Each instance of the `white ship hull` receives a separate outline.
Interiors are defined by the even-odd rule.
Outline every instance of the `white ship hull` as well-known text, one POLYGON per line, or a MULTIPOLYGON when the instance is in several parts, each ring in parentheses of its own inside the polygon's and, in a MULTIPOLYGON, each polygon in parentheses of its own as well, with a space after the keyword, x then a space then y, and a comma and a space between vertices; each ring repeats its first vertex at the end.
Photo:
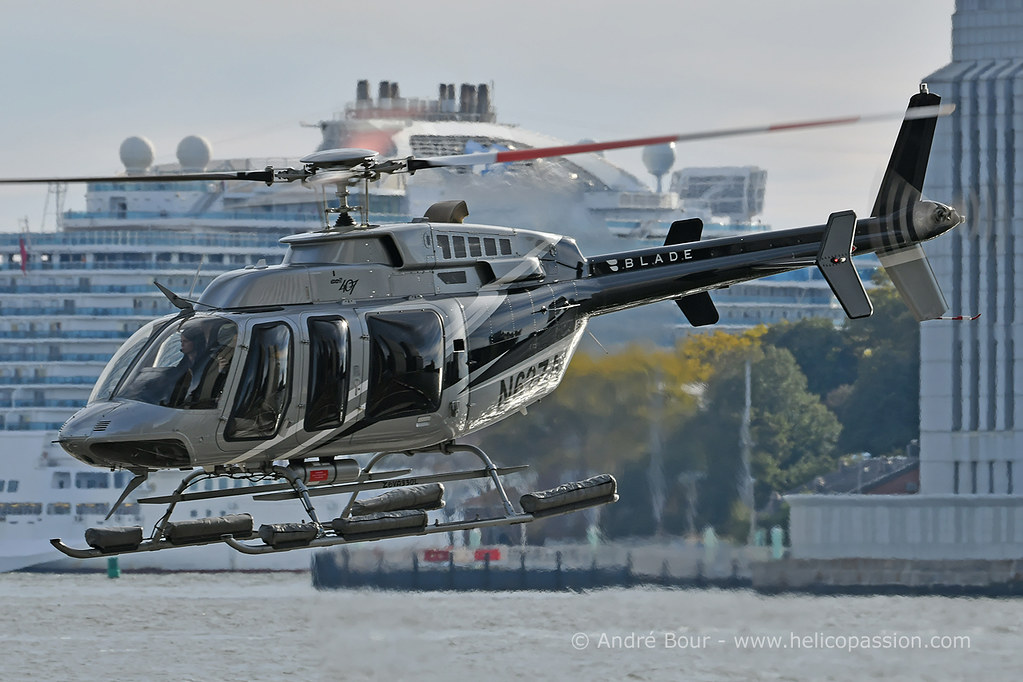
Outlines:
MULTIPOLYGON (((164 505, 126 504, 130 514, 119 514, 105 522, 105 513, 121 493, 112 473, 86 466, 63 453, 52 442, 55 436, 53 432, 3 432, 0 454, 0 475, 4 483, 0 498, 0 508, 7 512, 0 517, 0 573, 29 568, 58 571, 106 569, 106 559, 78 560, 69 558, 50 546, 49 538, 60 538, 70 545, 85 547, 84 532, 91 527, 141 525, 148 533, 164 510, 164 505)), ((121 570, 174 571, 212 571, 309 570, 312 550, 300 550, 264 556, 243 555, 223 543, 163 551, 121 555, 118 559, 121 570)), ((172 519, 198 518, 254 509, 254 524, 300 520, 303 511, 298 501, 254 503, 244 496, 229 502, 215 500, 179 504, 172 519)), ((172 492, 184 472, 155 473, 129 500, 172 492)), ((339 515, 338 502, 324 501, 317 504, 327 514, 339 515)))

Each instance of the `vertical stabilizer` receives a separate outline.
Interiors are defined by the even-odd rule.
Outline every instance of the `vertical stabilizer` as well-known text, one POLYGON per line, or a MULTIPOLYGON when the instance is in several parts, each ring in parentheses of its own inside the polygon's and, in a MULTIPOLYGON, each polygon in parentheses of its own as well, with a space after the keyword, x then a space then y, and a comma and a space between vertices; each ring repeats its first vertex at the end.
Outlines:
MULTIPOLYGON (((903 122, 871 213, 872 216, 879 217, 894 214, 916 202, 921 197, 937 117, 913 118, 908 116, 903 122)), ((925 84, 921 84, 921 91, 910 99, 907 114, 917 107, 938 107, 941 100, 939 96, 928 92, 925 84)))
POLYGON ((922 247, 917 243, 921 237, 913 225, 914 207, 921 197, 937 117, 910 118, 909 114, 917 107, 938 107, 941 98, 927 91, 926 85, 922 84, 919 93, 912 97, 872 211, 872 216, 886 219, 891 227, 882 234, 883 246, 877 252, 878 257, 899 293, 915 317, 921 321, 940 317, 948 308, 922 247))

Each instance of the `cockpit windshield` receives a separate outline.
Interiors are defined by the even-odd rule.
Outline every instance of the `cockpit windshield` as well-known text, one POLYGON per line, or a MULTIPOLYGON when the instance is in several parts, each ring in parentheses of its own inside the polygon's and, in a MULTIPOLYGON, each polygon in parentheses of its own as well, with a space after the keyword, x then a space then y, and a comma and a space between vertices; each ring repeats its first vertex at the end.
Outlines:
POLYGON ((237 326, 232 322, 219 317, 195 317, 167 326, 147 348, 114 396, 164 406, 182 409, 211 409, 217 407, 237 344, 237 326))
POLYGON ((109 400, 117 386, 139 354, 153 336, 171 322, 177 316, 167 316, 149 322, 134 333, 115 353, 102 372, 89 398, 88 403, 109 400))

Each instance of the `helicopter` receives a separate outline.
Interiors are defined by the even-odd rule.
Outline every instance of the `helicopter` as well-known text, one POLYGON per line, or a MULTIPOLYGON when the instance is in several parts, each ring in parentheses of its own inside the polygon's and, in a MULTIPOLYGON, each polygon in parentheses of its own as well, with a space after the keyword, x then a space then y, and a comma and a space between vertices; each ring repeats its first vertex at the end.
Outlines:
MULTIPOLYGON (((441 201, 408 223, 369 225, 368 206, 350 206, 349 187, 373 183, 383 175, 508 162, 707 138, 851 123, 876 117, 857 117, 543 148, 491 151, 427 158, 380 159, 372 149, 337 149, 316 152, 301 159, 302 167, 173 174, 174 181, 236 180, 334 187, 339 204, 333 226, 283 238, 288 250, 280 266, 261 263, 217 276, 194 301, 155 283, 179 312, 150 321, 123 343, 104 368, 86 404, 62 425, 57 441, 71 456, 94 466, 133 472, 110 514, 156 470, 187 471, 172 494, 138 500, 167 507, 148 536, 141 526, 89 528, 82 549, 52 538, 51 545, 70 557, 89 558, 223 542, 244 553, 257 554, 516 524, 611 503, 618 499, 615 477, 605 474, 522 495, 515 506, 501 479, 525 467, 499 467, 466 437, 529 407, 558 387, 592 317, 671 299, 692 326, 712 325, 720 319, 709 292, 740 282, 805 267, 818 267, 850 319, 868 317, 873 309, 851 257, 875 252, 917 320, 936 319, 948 309, 920 245, 964 221, 956 208, 921 198, 936 119, 954 110, 922 84, 908 106, 870 217, 859 219, 853 211, 832 212, 825 224, 743 236, 703 239, 701 219, 673 222, 663 245, 586 258, 572 238, 533 230, 465 223, 469 210, 463 200, 441 201), (298 499, 309 521, 265 524, 256 529, 249 513, 171 521, 178 502, 238 496, 264 500, 298 499), (492 483, 503 509, 491 516, 441 522, 427 514, 444 506, 445 483, 475 479, 492 483), (480 460, 480 468, 414 475, 410 467, 378 468, 387 456, 466 453, 480 460), (320 519, 313 499, 338 493, 351 496, 339 518, 320 519), (210 479, 245 481, 256 485, 189 490, 210 479), (359 500, 366 490, 381 494, 359 500)), ((167 181, 168 175, 2 179, 0 183, 167 181)))

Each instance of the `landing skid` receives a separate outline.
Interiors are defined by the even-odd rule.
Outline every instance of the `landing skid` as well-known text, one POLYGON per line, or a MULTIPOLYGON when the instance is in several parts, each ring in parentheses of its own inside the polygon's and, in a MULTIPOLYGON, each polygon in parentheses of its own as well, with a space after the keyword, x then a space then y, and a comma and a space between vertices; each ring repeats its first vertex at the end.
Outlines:
POLYGON ((518 509, 512 504, 500 478, 526 468, 525 466, 498 468, 481 449, 468 445, 444 444, 440 453, 468 452, 482 461, 484 468, 409 477, 410 468, 376 472, 372 469, 386 456, 400 453, 386 452, 374 455, 352 480, 334 484, 311 485, 302 477, 303 465, 270 467, 254 472, 194 472, 185 477, 172 495, 143 499, 138 502, 167 504, 167 509, 146 540, 141 527, 90 528, 85 534, 89 549, 74 548, 55 538, 50 541, 54 547, 71 558, 85 559, 223 542, 245 554, 263 554, 387 539, 519 524, 617 501, 616 481, 609 473, 521 496, 518 509), (265 524, 255 531, 250 514, 240 514, 174 522, 169 519, 178 502, 235 496, 252 494, 255 500, 300 499, 310 520, 304 523, 265 524), (431 523, 426 512, 443 507, 444 482, 469 480, 489 477, 500 499, 504 512, 490 517, 431 523), (219 477, 276 479, 285 481, 249 487, 186 493, 187 488, 201 480, 219 477), (312 497, 345 493, 352 495, 340 517, 321 523, 312 504, 312 497), (364 500, 357 499, 360 492, 387 489, 383 494, 364 500))

